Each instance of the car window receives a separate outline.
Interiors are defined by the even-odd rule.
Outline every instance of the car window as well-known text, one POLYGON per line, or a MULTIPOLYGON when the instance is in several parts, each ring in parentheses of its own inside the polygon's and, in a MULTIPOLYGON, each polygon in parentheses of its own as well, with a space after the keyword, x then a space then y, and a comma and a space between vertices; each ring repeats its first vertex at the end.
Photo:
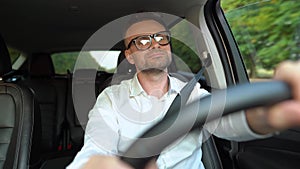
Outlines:
POLYGON ((10 47, 8 47, 8 51, 11 59, 12 64, 16 61, 21 54, 22 53, 18 50, 14 48, 10 47))
POLYGON ((115 70, 117 66, 117 62, 120 51, 85 51, 83 52, 71 52, 55 53, 51 55, 51 57, 53 61, 55 72, 57 74, 67 74, 68 71, 73 72, 75 67, 79 65, 80 68, 98 68, 99 71, 104 71, 109 73, 113 73, 115 70), (80 59, 78 58, 80 55, 80 59))
POLYGON ((189 22, 185 21, 187 20, 182 20, 171 28, 172 40, 171 39, 172 47, 172 52, 175 57, 174 56, 176 66, 178 71, 189 72, 197 73, 200 70, 201 66, 200 58, 199 57, 196 53, 195 43, 195 39, 192 34, 189 26, 190 26, 189 22))
POLYGON ((222 5, 226 17, 234 35, 245 63, 249 77, 253 80, 258 79, 270 78, 273 74, 273 70, 280 61, 287 60, 296 60, 300 58, 300 3, 297 1, 287 1, 283 0, 271 1, 263 1, 257 2, 257 0, 242 1, 222 0, 222 5))
POLYGON ((22 52, 14 48, 8 46, 8 51, 11 59, 12 67, 13 70, 19 70, 19 69, 25 62, 27 58, 22 52))

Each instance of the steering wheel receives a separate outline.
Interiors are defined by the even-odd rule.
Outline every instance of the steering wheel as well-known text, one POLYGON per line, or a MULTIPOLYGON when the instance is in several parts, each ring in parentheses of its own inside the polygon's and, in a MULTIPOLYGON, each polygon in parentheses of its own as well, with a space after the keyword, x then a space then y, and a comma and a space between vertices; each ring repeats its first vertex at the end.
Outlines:
POLYGON ((292 98, 290 87, 286 83, 279 81, 270 81, 268 82, 260 82, 243 84, 216 91, 209 96, 203 98, 193 102, 188 105, 183 107, 176 113, 165 118, 145 132, 142 136, 138 138, 124 154, 122 160, 126 162, 135 168, 143 168, 153 157, 146 157, 146 154, 155 149, 155 151, 160 152, 174 141, 186 134, 187 132, 203 126, 208 116, 210 121, 217 118, 220 116, 220 113, 213 110, 223 110, 222 116, 223 116, 242 110, 255 107, 269 105, 292 98), (156 139, 146 142, 141 138, 146 138, 157 135, 168 128, 168 132, 164 133, 164 137, 157 137, 156 139), (213 98, 223 98, 219 102, 215 103, 213 98), (194 109, 195 105, 199 107, 198 109, 194 109), (134 157, 144 157, 146 158, 132 158, 134 157), (173 123, 175 119, 180 119, 173 123), (172 127, 169 127, 171 123, 172 127))

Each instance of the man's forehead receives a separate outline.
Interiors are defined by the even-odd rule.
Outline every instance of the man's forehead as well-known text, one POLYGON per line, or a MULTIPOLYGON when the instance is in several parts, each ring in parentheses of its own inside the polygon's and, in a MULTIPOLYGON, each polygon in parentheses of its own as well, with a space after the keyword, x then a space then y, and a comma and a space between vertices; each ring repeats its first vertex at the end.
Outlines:
POLYGON ((151 34, 166 30, 164 26, 158 22, 154 20, 144 20, 146 21, 142 21, 135 23, 129 27, 127 31, 126 32, 126 37, 137 36, 135 35, 151 34))

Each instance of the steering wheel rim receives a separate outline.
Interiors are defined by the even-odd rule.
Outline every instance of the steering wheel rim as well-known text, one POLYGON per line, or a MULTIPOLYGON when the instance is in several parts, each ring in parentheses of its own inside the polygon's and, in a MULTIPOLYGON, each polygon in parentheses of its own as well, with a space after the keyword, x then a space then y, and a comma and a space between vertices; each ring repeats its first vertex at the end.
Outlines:
MULTIPOLYGON (((209 112, 209 121, 219 117, 219 112, 212 112, 210 109, 212 105, 212 97, 227 97, 222 105, 214 103, 214 106, 221 106, 224 110, 222 116, 223 116, 242 110, 250 108, 269 105, 277 103, 281 101, 287 100, 292 98, 291 90, 287 83, 279 81, 269 81, 267 82, 261 82, 242 84, 213 92, 211 95, 191 103, 180 110, 184 116, 180 116, 180 118, 172 128, 168 128, 169 132, 166 138, 158 137, 155 141, 145 142, 138 139, 131 145, 123 155, 122 160, 129 164, 135 168, 143 168, 152 157, 145 157, 145 155, 154 148, 158 149, 160 152, 174 141, 181 137, 185 134, 191 123, 189 122, 195 122, 190 131, 203 126, 207 119, 208 114, 209 112), (198 103, 200 107, 196 113, 196 121, 192 109, 198 103), (133 157, 143 157, 145 158, 131 158, 133 157)), ((145 138, 153 136, 166 128, 166 124, 173 123, 176 118, 178 113, 175 115, 171 115, 165 118, 145 132, 140 138, 145 138)))

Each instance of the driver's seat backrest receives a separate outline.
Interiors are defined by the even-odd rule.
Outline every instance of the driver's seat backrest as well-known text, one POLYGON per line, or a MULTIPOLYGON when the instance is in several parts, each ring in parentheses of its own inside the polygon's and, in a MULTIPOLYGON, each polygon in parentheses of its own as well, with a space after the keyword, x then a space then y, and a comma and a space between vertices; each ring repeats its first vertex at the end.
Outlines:
POLYGON ((204 128, 203 131, 204 138, 208 138, 202 145, 202 161, 206 169, 221 169, 223 168, 222 165, 219 154, 218 153, 213 136, 207 131, 204 128))
POLYGON ((0 103, 0 144, 0 168, 7 169, 12 169, 10 168, 18 169, 29 168, 32 137, 34 130, 34 114, 37 109, 35 109, 36 102, 35 102, 33 93, 27 88, 23 86, 16 84, 12 82, 7 82, 9 78, 8 74, 12 71, 9 54, 6 46, 3 39, 0 37, 0 103))

